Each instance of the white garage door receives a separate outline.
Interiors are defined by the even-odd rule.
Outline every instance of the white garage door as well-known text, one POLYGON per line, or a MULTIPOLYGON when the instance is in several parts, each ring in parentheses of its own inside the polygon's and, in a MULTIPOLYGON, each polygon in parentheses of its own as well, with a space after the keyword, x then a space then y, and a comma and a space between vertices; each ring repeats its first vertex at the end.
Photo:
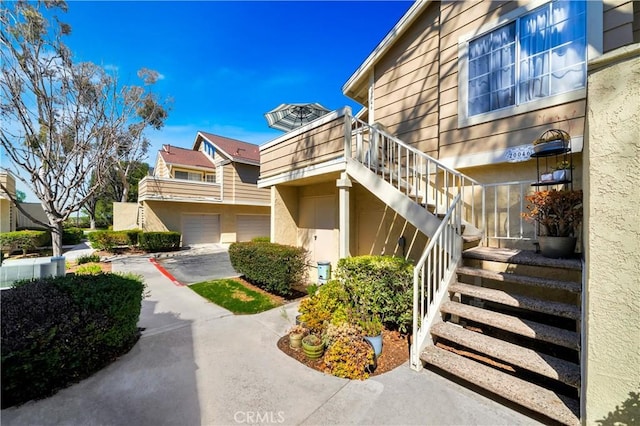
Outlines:
POLYGON ((270 237, 270 215, 237 215, 237 241, 249 241, 253 238, 258 237, 270 237))
POLYGON ((220 222, 219 215, 182 215, 182 246, 191 246, 199 244, 211 244, 220 242, 220 222))

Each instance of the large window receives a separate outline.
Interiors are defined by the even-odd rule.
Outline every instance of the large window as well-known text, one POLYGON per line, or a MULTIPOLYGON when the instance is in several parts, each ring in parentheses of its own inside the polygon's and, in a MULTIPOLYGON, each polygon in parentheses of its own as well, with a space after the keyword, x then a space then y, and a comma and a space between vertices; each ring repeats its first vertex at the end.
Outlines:
POLYGON ((180 179, 194 181, 202 181, 202 175, 203 174, 199 173, 180 171, 175 171, 174 175, 175 179, 180 179))
POLYGON ((467 50, 468 57, 467 84, 467 118, 536 101, 544 98, 561 94, 584 88, 586 81, 586 6, 584 1, 552 1, 517 18, 501 26, 468 41, 467 50))

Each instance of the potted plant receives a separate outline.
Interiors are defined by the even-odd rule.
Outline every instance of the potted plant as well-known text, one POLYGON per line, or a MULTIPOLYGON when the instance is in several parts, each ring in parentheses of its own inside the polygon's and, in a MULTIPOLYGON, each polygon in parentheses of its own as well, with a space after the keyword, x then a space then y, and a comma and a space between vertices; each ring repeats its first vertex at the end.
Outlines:
POLYGON ((569 161, 565 160, 557 163, 556 167, 553 168, 553 181, 559 181, 570 180, 570 172, 567 172, 574 168, 572 164, 569 161))
POLYGON ((539 233, 538 240, 542 254, 547 257, 557 258, 571 256, 575 250, 577 230, 582 221, 583 209, 582 190, 547 190, 534 193, 524 198, 530 203, 526 206, 527 211, 521 214, 525 219, 535 222, 539 225, 539 233))
POLYGON ((567 148, 571 137, 567 132, 559 129, 551 129, 546 131, 538 138, 533 141, 533 149, 535 153, 539 153, 549 151, 557 151, 561 152, 567 148))
POLYGON ((360 321, 360 325, 364 333, 364 339, 370 342, 374 349, 375 355, 377 357, 381 354, 383 343, 382 335, 383 327, 382 321, 380 319, 378 315, 372 315, 365 319, 360 321))
POLYGON ((300 324, 296 324, 290 328, 288 332, 289 338, 289 346, 293 349, 298 349, 302 347, 302 342, 301 344, 302 339, 308 330, 300 324))
POLYGON ((324 351, 324 344, 321 338, 314 334, 308 334, 302 338, 302 346, 304 354, 310 359, 318 359, 323 355, 324 351))

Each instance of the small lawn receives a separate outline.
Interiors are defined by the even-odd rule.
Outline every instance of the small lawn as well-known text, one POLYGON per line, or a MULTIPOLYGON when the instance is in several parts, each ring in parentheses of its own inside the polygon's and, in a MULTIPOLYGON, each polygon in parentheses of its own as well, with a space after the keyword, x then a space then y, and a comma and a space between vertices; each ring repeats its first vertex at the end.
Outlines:
POLYGON ((203 297, 216 304, 236 314, 253 314, 265 311, 281 305, 281 303, 277 302, 267 295, 251 289, 237 281, 232 279, 222 279, 193 284, 188 287, 203 297))

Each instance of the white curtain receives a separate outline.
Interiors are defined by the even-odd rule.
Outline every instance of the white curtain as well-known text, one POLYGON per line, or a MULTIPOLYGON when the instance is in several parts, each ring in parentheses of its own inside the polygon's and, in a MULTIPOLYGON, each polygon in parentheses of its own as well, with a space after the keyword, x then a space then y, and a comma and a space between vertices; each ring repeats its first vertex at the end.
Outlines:
POLYGON ((468 112, 470 116, 514 105, 516 101, 516 84, 518 87, 518 103, 524 103, 552 95, 584 87, 586 75, 586 17, 584 1, 554 1, 534 10, 515 21, 491 32, 469 43, 468 112), (519 58, 519 72, 516 76, 516 58, 519 58), (516 24, 518 32, 516 43, 516 24))
POLYGON ((473 115, 513 105, 515 101, 514 94, 515 74, 515 23, 511 23, 471 42, 469 46, 469 114, 473 115))

